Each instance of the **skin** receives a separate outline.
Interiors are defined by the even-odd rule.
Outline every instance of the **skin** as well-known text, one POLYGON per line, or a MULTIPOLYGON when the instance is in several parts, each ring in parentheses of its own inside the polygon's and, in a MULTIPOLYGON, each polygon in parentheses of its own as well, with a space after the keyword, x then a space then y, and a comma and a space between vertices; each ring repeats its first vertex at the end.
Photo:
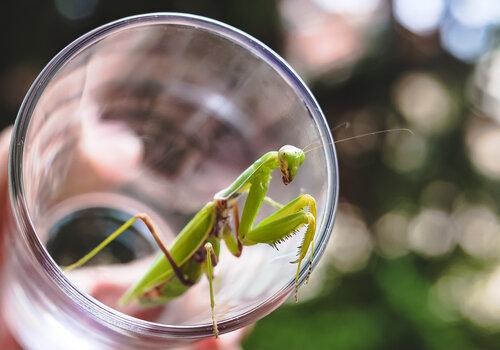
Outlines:
MULTIPOLYGON (((0 271, 3 266, 4 260, 3 252, 5 251, 4 246, 7 242, 7 233, 6 228, 1 224, 6 221, 9 218, 7 217, 8 213, 7 206, 9 205, 8 200, 7 178, 8 178, 7 168, 8 154, 8 148, 10 139, 11 129, 9 128, 0 132, 0 271)), ((0 349, 4 349, 21 350, 21 348, 12 336, 3 318, 1 308, 0 310, 0 349)))
POLYGON ((280 169, 283 183, 287 185, 293 180, 305 158, 303 150, 287 144, 276 151, 268 152, 259 158, 240 175, 230 186, 215 194, 214 199, 206 204, 182 230, 168 248, 162 241, 151 219, 145 214, 137 214, 81 259, 65 269, 65 272, 82 266, 128 228, 137 220, 142 220, 151 232, 162 252, 144 275, 120 298, 120 303, 124 305, 137 298, 141 304, 150 306, 163 304, 185 293, 189 288, 200 280, 202 273, 208 278, 210 290, 210 301, 214 336, 219 336, 214 313, 215 304, 212 284, 214 268, 217 264, 220 250, 220 241, 223 240, 231 253, 237 257, 241 255, 243 247, 263 243, 275 246, 295 234, 303 227, 307 227, 297 259, 292 263, 297 263, 295 298, 297 298, 298 278, 302 262, 311 247, 311 259, 314 249, 314 238, 316 227, 316 204, 314 198, 308 194, 301 195, 283 206, 266 197, 272 173, 275 169, 280 169), (279 209, 255 225, 255 220, 264 201, 279 209), (248 193, 240 219, 237 198, 244 192, 248 193), (234 231, 230 227, 229 216, 232 211, 234 222, 234 231))
MULTIPOLYGON (((80 279, 86 279, 88 283, 88 293, 105 304, 118 309, 117 300, 126 290, 129 283, 116 280, 116 276, 129 274, 131 269, 136 268, 129 266, 116 266, 116 269, 125 269, 118 271, 114 269, 99 270, 97 267, 90 267, 77 272, 80 279), (100 272, 110 272, 110 275, 103 276, 96 278, 100 272)), ((6 208, 9 205, 7 189, 7 170, 8 148, 11 136, 11 127, 0 132, 0 243, 4 243, 10 233, 3 227, 1 223, 8 221, 8 212, 6 208)), ((221 336, 217 339, 213 338, 204 339, 192 344, 181 347, 177 350, 205 350, 209 349, 226 350, 241 350, 242 348, 240 344, 242 340, 250 331, 252 327, 247 327, 221 336)), ((0 308, 0 349, 22 350, 22 348, 16 341, 10 332, 5 321, 2 317, 2 311, 0 308)), ((128 305, 126 309, 121 309, 121 311, 135 317, 147 319, 154 317, 154 313, 161 311, 154 308, 139 308, 133 305, 128 305)), ((97 166, 101 165, 101 160, 100 155, 96 154, 91 160, 97 166)), ((127 162, 124 158, 134 156, 129 153, 120 152, 120 159, 127 162)), ((119 174, 110 174, 109 178, 119 181, 123 179, 119 174)), ((123 142, 123 136, 116 133, 117 141, 123 142)), ((3 256, 0 254, 0 269, 3 265, 3 256)), ((108 167, 106 171, 115 171, 115 168, 108 167)), ((196 294, 190 298, 197 298, 196 294)), ((0 253, 4 251, 0 248, 0 253)), ((137 268, 143 268, 137 265, 137 268)))

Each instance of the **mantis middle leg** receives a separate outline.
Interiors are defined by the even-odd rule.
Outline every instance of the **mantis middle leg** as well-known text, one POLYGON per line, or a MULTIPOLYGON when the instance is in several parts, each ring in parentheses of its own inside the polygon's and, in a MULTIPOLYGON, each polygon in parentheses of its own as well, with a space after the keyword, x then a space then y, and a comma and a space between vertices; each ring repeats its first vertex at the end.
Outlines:
POLYGON ((209 284, 210 300, 212 323, 212 327, 214 335, 217 339, 219 333, 218 331, 214 308, 215 308, 215 302, 213 288, 213 268, 216 263, 218 259, 211 242, 207 242, 204 246, 206 253, 206 260, 204 264, 204 268, 209 284))

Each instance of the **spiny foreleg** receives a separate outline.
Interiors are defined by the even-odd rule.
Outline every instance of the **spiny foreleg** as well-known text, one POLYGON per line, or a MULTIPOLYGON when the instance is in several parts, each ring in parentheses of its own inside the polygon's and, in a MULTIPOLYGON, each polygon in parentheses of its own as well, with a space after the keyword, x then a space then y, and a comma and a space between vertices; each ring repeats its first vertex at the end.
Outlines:
POLYGON ((311 246, 311 248, 307 278, 308 279, 312 269, 312 259, 314 252, 314 238, 316 230, 316 203, 313 197, 305 193, 293 200, 280 209, 263 220, 252 229, 247 232, 242 240, 243 245, 250 245, 258 243, 266 243, 275 246, 294 235, 303 227, 307 227, 299 250, 297 259, 291 263, 297 263, 297 268, 295 280, 295 299, 297 300, 299 276, 303 260, 306 256, 311 246), (309 211, 304 210, 309 207, 309 211))

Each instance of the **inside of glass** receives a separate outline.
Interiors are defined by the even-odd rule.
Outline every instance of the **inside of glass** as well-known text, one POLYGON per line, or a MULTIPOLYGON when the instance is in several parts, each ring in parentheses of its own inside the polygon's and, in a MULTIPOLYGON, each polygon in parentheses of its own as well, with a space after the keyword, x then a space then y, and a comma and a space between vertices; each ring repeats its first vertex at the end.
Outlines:
MULTIPOLYGON (((67 229, 63 231, 67 241, 80 242, 97 230, 92 223, 92 211, 96 208, 115 210, 123 219, 138 212, 148 212, 166 242, 170 243, 194 214, 265 152, 290 144, 300 148, 320 142, 319 132, 303 101, 281 76, 264 60, 242 46, 215 32, 183 25, 163 23, 139 26, 117 30, 77 53, 65 64, 44 90, 34 111, 25 143, 23 178, 30 215, 42 242, 53 242, 52 231, 72 214, 84 212, 90 215, 79 222, 79 229, 67 229)), ((237 316, 277 293, 295 277, 296 265, 289 263, 295 259, 305 230, 275 248, 265 244, 244 247, 242 257, 231 256, 223 242, 214 280, 216 317, 220 320, 237 316)), ((145 309, 138 306, 118 306, 117 299, 148 267, 157 252, 152 242, 149 248, 129 261, 102 259, 66 274, 79 288, 104 303, 136 317, 171 325, 193 325, 210 323, 210 315, 208 282, 204 277, 184 294, 161 307, 145 309)), ((303 193, 311 194, 317 201, 319 229, 325 210, 327 187, 326 159, 322 147, 306 154, 306 159, 293 182, 285 187, 278 169, 275 173, 267 195, 276 201, 286 203, 303 193)), ((257 222, 277 209, 264 203, 257 222)), ((144 227, 139 225, 135 233, 151 240, 144 227)), ((64 266, 72 262, 63 259, 53 258, 64 266)), ((240 198, 240 214, 246 196, 240 198)), ((125 244, 137 246, 130 238, 125 244)))

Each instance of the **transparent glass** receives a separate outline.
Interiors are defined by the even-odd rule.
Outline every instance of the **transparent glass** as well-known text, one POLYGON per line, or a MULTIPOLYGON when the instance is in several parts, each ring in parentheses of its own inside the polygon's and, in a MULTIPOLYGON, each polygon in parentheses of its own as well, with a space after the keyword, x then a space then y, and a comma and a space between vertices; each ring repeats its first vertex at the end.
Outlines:
MULTIPOLYGON (((145 211, 151 215, 166 241, 171 241, 191 216, 263 153, 291 144, 301 148, 313 144, 322 146, 309 153, 295 180, 285 188, 277 171, 270 185, 269 196, 280 202, 287 202, 304 192, 316 197, 318 208, 318 225, 313 265, 317 263, 329 239, 337 203, 337 160, 329 128, 316 101, 299 77, 278 55, 249 35, 219 22, 192 15, 162 13, 131 17, 102 26, 73 42, 54 58, 37 78, 23 102, 14 130, 10 159, 11 220, 7 224, 11 233, 8 246, 3 301, 5 317, 14 334, 27 349, 66 349, 69 343, 73 349, 162 349, 212 335, 207 282, 203 279, 184 295, 168 304, 152 317, 136 318, 112 308, 105 298, 100 298, 91 290, 100 279, 129 285, 147 266, 147 257, 128 264, 113 264, 87 267, 65 275, 46 249, 50 228, 72 212, 97 207, 118 209, 126 213, 145 211)), ((296 265, 292 265, 301 238, 300 233, 280 246, 279 252, 267 245, 246 246, 240 259, 231 256, 223 245, 216 271, 215 289, 216 311, 220 332, 226 333, 255 322, 282 304, 293 290, 296 265)), ((308 270, 305 263, 299 277, 302 284, 308 270)), ((272 207, 264 206, 260 218, 272 212, 272 207)))

